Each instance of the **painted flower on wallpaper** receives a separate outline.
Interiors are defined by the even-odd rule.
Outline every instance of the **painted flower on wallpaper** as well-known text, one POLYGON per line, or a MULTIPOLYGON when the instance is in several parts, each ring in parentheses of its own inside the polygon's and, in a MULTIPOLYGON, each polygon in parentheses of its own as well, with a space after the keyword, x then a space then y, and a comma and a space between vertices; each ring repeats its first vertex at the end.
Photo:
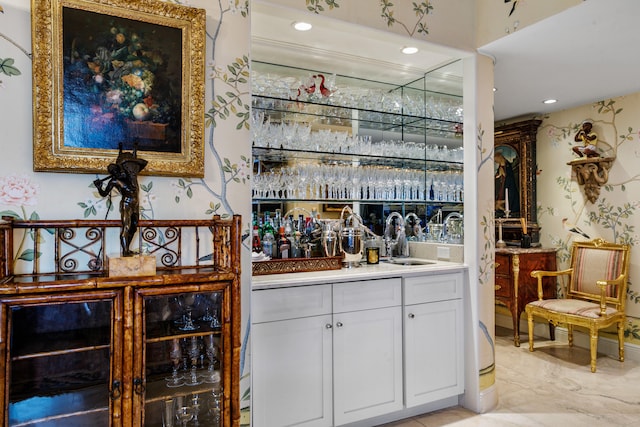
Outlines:
POLYGON ((39 185, 30 181, 30 180, 26 175, 20 176, 14 175, 10 175, 0 178, 0 203, 12 206, 35 206, 37 203, 37 197, 39 190, 39 185))
MULTIPOLYGON (((0 216, 9 216, 16 219, 33 220, 38 220, 39 216, 35 210, 29 216, 24 206, 33 206, 37 205, 37 197, 40 189, 39 185, 33 182, 25 175, 15 175, 0 177, 0 205, 16 206, 20 208, 22 212, 20 214, 12 210, 5 210, 0 212, 0 216)), ((33 239, 33 234, 24 231, 18 247, 17 254, 15 261, 33 261, 41 255, 30 249, 23 250, 24 244, 29 235, 33 239)))

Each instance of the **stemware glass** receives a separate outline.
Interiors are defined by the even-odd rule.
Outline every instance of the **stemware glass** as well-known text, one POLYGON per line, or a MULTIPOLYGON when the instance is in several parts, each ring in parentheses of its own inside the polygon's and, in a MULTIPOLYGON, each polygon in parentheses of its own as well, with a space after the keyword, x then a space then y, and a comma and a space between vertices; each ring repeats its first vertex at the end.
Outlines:
POLYGON ((178 374, 179 369, 182 356, 182 349, 179 340, 176 338, 171 341, 170 354, 170 358, 172 362, 172 367, 173 369, 171 377, 164 378, 168 381, 167 383, 167 387, 179 387, 184 385, 183 376, 178 374))
POLYGON ((200 347, 198 341, 198 337, 192 336, 190 339, 188 348, 187 352, 190 359, 191 365, 190 373, 185 384, 189 386, 195 386, 203 383, 198 377, 197 374, 197 367, 198 359, 200 355, 200 347))
POLYGON ((219 319, 219 315, 218 311, 221 298, 221 294, 219 292, 215 292, 211 294, 210 298, 212 302, 213 306, 213 314, 212 312, 213 319, 211 320, 210 327, 214 329, 218 329, 222 327, 222 325, 219 319))
POLYGON ((210 411, 212 418, 213 424, 212 422, 212 427, 217 427, 221 425, 222 417, 221 419, 222 413, 222 390, 219 388, 214 388, 212 392, 212 402, 210 411))
POLYGON ((215 371, 215 366, 218 359, 218 348, 215 341, 213 333, 209 335, 204 337, 205 343, 205 349, 208 361, 209 362, 207 375, 204 377, 204 381, 208 383, 216 383, 220 381, 220 373, 215 371))
POLYGON ((177 301, 184 314, 183 315, 183 320, 182 325, 179 325, 178 329, 182 331, 191 331, 196 330, 200 327, 198 325, 194 324, 192 316, 193 306, 195 302, 195 294, 182 294, 177 297, 177 301))
POLYGON ((191 400, 193 411, 193 424, 195 425, 199 425, 199 421, 198 418, 200 410, 201 403, 200 402, 200 397, 198 393, 194 393, 191 400))
POLYGON ((175 415, 177 419, 182 425, 182 427, 186 427, 189 421, 193 420, 194 415, 193 408, 185 403, 184 398, 181 396, 175 399, 175 415))

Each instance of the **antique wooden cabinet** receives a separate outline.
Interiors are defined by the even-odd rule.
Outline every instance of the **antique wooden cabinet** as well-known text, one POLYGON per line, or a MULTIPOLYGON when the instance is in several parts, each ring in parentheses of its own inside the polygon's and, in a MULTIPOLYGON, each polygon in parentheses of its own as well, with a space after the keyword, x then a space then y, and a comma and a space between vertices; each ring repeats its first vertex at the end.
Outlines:
POLYGON ((227 220, 148 220, 139 222, 140 251, 157 259, 156 274, 142 276, 108 277, 106 252, 115 244, 118 249, 119 221, 82 220, 68 221, 20 221, 7 218, 0 222, 1 271, 0 282, 0 376, 2 380, 0 418, 2 426, 143 426, 178 425, 239 426, 240 282, 240 216, 227 220))
MULTIPOLYGON (((527 233, 531 238, 533 246, 539 246, 539 232, 540 228, 537 223, 536 146, 537 130, 542 120, 527 120, 519 122, 496 126, 494 139, 495 182, 496 218, 505 217, 505 208, 509 206, 509 218, 525 218, 527 226, 527 233), (508 206, 505 200, 505 195, 509 200, 508 206)), ((518 222, 502 223, 503 239, 507 244, 519 245, 522 237, 522 228, 518 222)))
MULTIPOLYGON (((510 312, 512 317, 514 334, 514 345, 520 346, 519 319, 527 303, 538 299, 537 290, 537 280, 529 276, 532 270, 543 270, 552 271, 556 270, 556 249, 550 248, 531 248, 525 249, 515 248, 496 249, 495 258, 495 299, 496 303, 505 306, 510 312)), ((555 277, 545 278, 544 294, 545 298, 554 298, 556 294, 555 277)), ((554 337, 554 329, 550 324, 550 333, 552 340, 554 337)))

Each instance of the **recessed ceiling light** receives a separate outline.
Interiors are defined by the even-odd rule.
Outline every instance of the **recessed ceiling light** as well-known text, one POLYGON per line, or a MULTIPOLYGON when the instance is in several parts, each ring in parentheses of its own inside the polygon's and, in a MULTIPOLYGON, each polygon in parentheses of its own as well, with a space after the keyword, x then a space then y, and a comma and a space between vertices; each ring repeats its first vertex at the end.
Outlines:
POLYGON ((555 99, 547 99, 542 102, 545 104, 553 104, 557 102, 557 100, 555 99))
POLYGON ((402 48, 402 53, 405 54, 409 55, 414 54, 418 52, 418 48, 410 46, 402 48))
POLYGON ((299 31, 307 31, 311 29, 312 28, 312 24, 305 22, 295 22, 292 24, 295 29, 299 31))

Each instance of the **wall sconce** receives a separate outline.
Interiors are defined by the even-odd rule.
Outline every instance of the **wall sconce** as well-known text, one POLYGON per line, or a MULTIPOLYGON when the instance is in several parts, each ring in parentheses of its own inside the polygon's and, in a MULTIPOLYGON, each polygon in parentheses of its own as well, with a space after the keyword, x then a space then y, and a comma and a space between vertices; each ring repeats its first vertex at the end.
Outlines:
POLYGON ((587 198, 591 203, 595 203, 599 196, 601 187, 605 185, 608 181, 608 177, 609 171, 615 159, 614 157, 588 157, 575 159, 567 163, 575 174, 579 185, 584 186, 584 191, 587 198))

